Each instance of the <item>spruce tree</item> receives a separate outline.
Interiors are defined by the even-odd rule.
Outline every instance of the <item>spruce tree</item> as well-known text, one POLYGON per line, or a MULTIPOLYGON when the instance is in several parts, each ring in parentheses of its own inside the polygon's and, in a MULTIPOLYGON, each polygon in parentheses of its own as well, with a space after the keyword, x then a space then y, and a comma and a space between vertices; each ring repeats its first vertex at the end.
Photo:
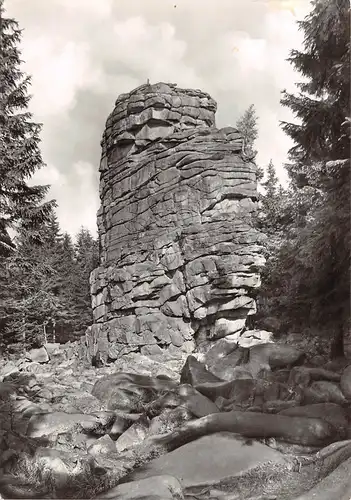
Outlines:
POLYGON ((255 157, 257 152, 254 149, 254 144, 258 136, 258 131, 257 122, 258 120, 254 104, 251 104, 249 107, 237 121, 236 127, 241 133, 243 137, 244 144, 243 149, 245 154, 253 158, 255 157))
POLYGON ((276 169, 271 159, 267 167, 267 174, 266 179, 262 184, 265 189, 265 197, 272 199, 276 198, 278 187, 278 178, 276 174, 276 169))
POLYGON ((262 232, 268 235, 273 235, 279 231, 279 220, 282 215, 281 208, 282 210, 283 191, 279 183, 275 167, 271 159, 266 169, 266 173, 265 180, 261 182, 261 184, 265 192, 260 197, 260 215, 259 219, 260 223, 259 226, 262 232))
POLYGON ((56 316, 60 306, 58 296, 53 292, 52 282, 55 271, 52 264, 53 247, 45 243, 45 240, 50 241, 53 235, 47 237, 45 224, 41 229, 41 237, 44 243, 38 244, 34 243, 26 230, 22 231, 19 226, 15 239, 16 251, 6 258, 6 267, 7 273, 5 310, 6 314, 6 320, 2 333, 2 344, 22 343, 28 346, 38 345, 45 341, 45 326, 50 319, 56 316))
POLYGON ((82 227, 77 235, 76 240, 75 251, 76 273, 73 280, 74 292, 75 323, 75 328, 76 336, 84 334, 85 329, 92 323, 92 311, 89 279, 91 271, 98 266, 98 249, 97 242, 86 228, 82 227))
POLYGON ((296 84, 300 91, 297 95, 283 91, 281 103, 293 111, 300 123, 281 122, 283 129, 293 140, 295 144, 289 151, 291 163, 287 170, 293 182, 299 187, 311 183, 310 166, 314 165, 315 174, 319 174, 317 180, 323 180, 325 162, 350 157, 350 142, 347 136, 341 136, 342 125, 349 113, 350 99, 350 0, 314 0, 312 4, 313 8, 303 21, 298 22, 299 27, 304 33, 304 51, 292 50, 288 60, 307 80, 296 84))
POLYGON ((49 186, 29 186, 28 181, 33 174, 44 165, 39 147, 41 125, 32 121, 32 114, 27 110, 30 99, 28 92, 31 80, 29 76, 24 75, 20 68, 21 64, 19 45, 21 38, 21 32, 16 21, 6 17, 3 5, 3 0, 0 0, 0 180, 0 255, 8 255, 14 250, 15 246, 9 235, 9 229, 16 228, 20 223, 22 231, 27 230, 32 241, 40 241, 40 226, 51 212, 54 202, 43 202, 49 186))
POLYGON ((307 324, 319 332, 326 331, 329 337, 337 337, 340 353, 341 337, 348 325, 350 314, 349 280, 350 272, 349 246, 350 242, 350 144, 348 129, 348 120, 350 97, 350 3, 344 0, 317 0, 312 3, 312 11, 299 25, 304 33, 304 46, 302 51, 293 50, 289 59, 297 71, 304 75, 305 81, 298 83, 299 93, 295 95, 283 91, 282 103, 293 111, 298 119, 295 123, 282 122, 283 129, 295 142, 289 153, 290 163, 287 167, 291 181, 289 208, 291 217, 284 244, 277 256, 275 269, 270 275, 271 291, 275 288, 275 314, 284 318, 291 328, 301 328, 307 324), (277 287, 278 280, 282 283, 277 287))

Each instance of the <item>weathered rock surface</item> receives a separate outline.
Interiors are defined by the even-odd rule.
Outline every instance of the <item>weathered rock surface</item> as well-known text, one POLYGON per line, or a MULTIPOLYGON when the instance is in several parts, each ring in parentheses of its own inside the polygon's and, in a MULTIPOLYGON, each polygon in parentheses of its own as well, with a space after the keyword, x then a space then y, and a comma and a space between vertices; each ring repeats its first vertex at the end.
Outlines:
POLYGON ((107 366, 97 369, 83 368, 74 355, 80 344, 60 346, 57 353, 35 374, 27 369, 33 364, 25 359, 7 364, 0 360, 0 410, 3 417, 0 423, 0 493, 6 498, 96 498, 103 491, 101 498, 156 498, 214 500, 279 498, 291 500, 306 492, 322 492, 319 482, 326 477, 326 498, 338 499, 337 495, 347 491, 351 441, 339 441, 349 436, 350 421, 349 402, 342 396, 342 406, 329 402, 301 406, 301 395, 308 389, 324 399, 339 399, 341 382, 347 383, 348 371, 338 363, 337 370, 293 365, 300 362, 301 352, 292 347, 286 348, 269 343, 245 348, 234 346, 228 337, 221 339, 205 354, 190 355, 181 368, 179 357, 174 366, 171 352, 164 350, 160 353, 148 355, 132 353, 107 366), (196 358, 209 360, 214 367, 216 356, 220 359, 228 358, 222 367, 227 378, 221 379, 196 358), (174 456, 178 457, 171 469, 153 470, 154 464, 162 466, 172 462, 174 456), (237 351, 240 355, 230 377, 230 358, 237 351), (339 485, 334 480, 333 469, 341 471, 339 485), (161 473, 172 476, 154 476, 161 473), (235 368, 244 370, 240 375, 235 368), (265 370, 257 369, 261 363, 265 370))
POLYGON ((229 127, 220 130, 215 127, 216 103, 209 95, 199 90, 183 90, 172 84, 144 85, 127 94, 119 96, 114 110, 108 118, 102 141, 102 154, 100 168, 100 191, 101 205, 98 215, 100 266, 91 275, 91 290, 95 324, 87 332, 86 341, 92 356, 99 351, 103 359, 117 359, 121 354, 132 351, 144 352, 154 346, 193 350, 201 344, 230 335, 236 335, 244 329, 246 316, 255 311, 255 294, 260 282, 259 271, 264 262, 261 252, 261 236, 252 226, 252 216, 257 206, 256 165, 244 153, 242 136, 236 129, 229 127))
POLYGON ((225 433, 218 433, 210 436, 206 436, 185 445, 147 464, 141 472, 137 471, 132 475, 132 479, 142 479, 148 476, 168 474, 177 478, 186 490, 198 487, 214 486, 254 470, 258 467, 267 466, 271 471, 277 465, 287 466, 287 461, 281 453, 257 442, 246 442, 233 434, 225 433))
POLYGON ((351 458, 342 463, 308 492, 295 499, 296 500, 349 500, 351 497, 351 458))
POLYGON ((150 477, 129 483, 122 484, 98 496, 97 498, 133 500, 183 500, 184 498, 181 485, 177 479, 168 475, 155 475, 157 476, 150 477))
POLYGON ((349 400, 351 400, 351 365, 348 365, 343 372, 340 383, 341 389, 342 391, 344 396, 349 400))
POLYGON ((41 363, 47 363, 49 360, 49 356, 48 352, 43 345, 42 347, 35 349, 30 350, 27 355, 30 360, 34 362, 41 363))

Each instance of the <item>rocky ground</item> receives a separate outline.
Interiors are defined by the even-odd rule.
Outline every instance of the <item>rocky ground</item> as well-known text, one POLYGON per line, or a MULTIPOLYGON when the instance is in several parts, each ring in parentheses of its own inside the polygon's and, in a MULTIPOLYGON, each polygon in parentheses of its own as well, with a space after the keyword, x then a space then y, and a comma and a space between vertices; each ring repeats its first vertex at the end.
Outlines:
POLYGON ((102 498, 138 500, 146 499, 229 500, 349 500, 351 496, 351 366, 344 358, 320 364, 307 361, 303 352, 292 346, 271 342, 267 332, 247 332, 238 344, 221 339, 205 354, 197 355, 161 354, 150 356, 132 353, 113 363, 99 368, 85 367, 78 355, 78 344, 53 344, 28 352, 25 359, 0 361, 1 424, 0 429, 0 493, 3 498, 102 498))

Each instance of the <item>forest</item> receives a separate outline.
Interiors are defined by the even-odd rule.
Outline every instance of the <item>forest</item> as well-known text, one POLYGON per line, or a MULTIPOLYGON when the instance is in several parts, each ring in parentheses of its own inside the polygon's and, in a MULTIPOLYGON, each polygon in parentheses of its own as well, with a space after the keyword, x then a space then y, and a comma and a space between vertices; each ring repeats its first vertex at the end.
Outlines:
MULTIPOLYGON (((342 353, 350 328, 350 87, 350 6, 348 0, 314 1, 310 14, 298 24, 304 36, 303 49, 290 51, 289 61, 301 78, 296 84, 296 94, 291 94, 282 89, 281 105, 290 108, 296 117, 295 123, 280 123, 283 129, 293 142, 285 168, 289 178, 288 186, 281 186, 273 163, 256 166, 260 198, 255 224, 267 236, 264 250, 267 262, 262 278, 263 283, 258 300, 257 325, 280 332, 303 331, 306 336, 326 340, 334 354, 342 353)), ((54 200, 46 201, 50 185, 31 185, 31 176, 44 165, 40 145, 41 124, 35 123, 29 110, 31 78, 21 70, 21 31, 15 19, 8 18, 1 0, 0 15, 0 340, 1 349, 13 352, 40 345, 48 341, 65 342, 78 339, 92 322, 89 282, 89 274, 98 264, 98 242, 83 226, 74 239, 59 227, 54 200)), ((254 156, 259 120, 253 104, 245 111, 236 124, 245 139, 246 152, 254 156)))

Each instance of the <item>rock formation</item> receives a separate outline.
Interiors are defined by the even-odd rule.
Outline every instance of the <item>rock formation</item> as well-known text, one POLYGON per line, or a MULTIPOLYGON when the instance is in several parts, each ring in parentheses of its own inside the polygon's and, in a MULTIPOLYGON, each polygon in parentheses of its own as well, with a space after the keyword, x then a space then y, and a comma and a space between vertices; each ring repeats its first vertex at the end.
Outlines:
POLYGON ((243 330, 247 316, 255 312, 255 295, 260 283, 259 271, 264 262, 261 252, 260 235, 253 227, 252 218, 257 202, 256 165, 246 153, 241 134, 233 127, 217 129, 215 125, 216 103, 209 95, 199 90, 180 89, 174 84, 159 83, 154 85, 143 85, 129 93, 120 95, 107 121, 101 144, 100 185, 101 206, 98 213, 100 265, 90 276, 94 323, 87 333, 86 339, 91 355, 101 352, 102 358, 114 360, 125 352, 139 351, 143 354, 154 354, 167 347, 173 352, 182 349, 191 353, 196 349, 205 350, 218 338, 236 335, 243 330))

